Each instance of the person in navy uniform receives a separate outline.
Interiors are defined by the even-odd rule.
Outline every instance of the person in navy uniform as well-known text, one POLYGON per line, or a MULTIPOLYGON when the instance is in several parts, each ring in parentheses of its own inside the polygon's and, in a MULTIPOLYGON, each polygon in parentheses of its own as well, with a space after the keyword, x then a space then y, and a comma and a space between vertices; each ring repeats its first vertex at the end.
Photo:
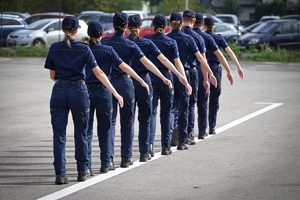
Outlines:
MULTIPOLYGON (((151 73, 150 73, 153 89, 152 111, 150 119, 150 138, 149 142, 150 146, 150 153, 152 157, 154 156, 153 149, 155 139, 156 127, 156 119, 157 113, 158 101, 160 98, 160 113, 161 135, 161 155, 169 155, 172 153, 171 146, 171 129, 170 125, 171 115, 171 111, 173 100, 174 90, 167 87, 163 84, 163 82, 156 77, 151 73)), ((152 24, 155 33, 151 35, 144 37, 151 40, 158 48, 165 57, 171 62, 173 62, 180 74, 186 79, 185 73, 182 64, 180 60, 177 46, 176 41, 170 38, 165 35, 165 31, 168 23, 166 17, 163 15, 159 14, 154 17, 152 24)), ((158 68, 164 75, 172 80, 173 79, 173 75, 167 67, 159 60, 154 56, 150 53, 149 58, 158 68)), ((191 88, 190 86, 186 88, 191 94, 191 88)))
MULTIPOLYGON (((138 114, 139 126, 139 135, 138 133, 140 156, 140 162, 145 162, 151 158, 151 156, 148 152, 150 151, 149 141, 150 135, 150 119, 152 107, 152 97, 153 99, 152 90, 151 86, 151 95, 147 95, 140 87, 134 79, 133 81, 135 89, 135 100, 139 108, 138 114)), ((181 81, 187 88, 191 89, 185 77, 183 77, 180 73, 175 67, 161 52, 151 40, 144 38, 139 37, 139 33, 141 30, 142 21, 139 15, 132 15, 128 17, 129 22, 128 24, 128 28, 130 31, 129 39, 135 42, 147 57, 151 55, 153 57, 160 61, 160 66, 164 66, 173 72, 181 81)), ((149 74, 149 70, 154 74, 162 74, 157 68, 151 68, 147 69, 138 59, 134 58, 132 60, 132 67, 148 84, 152 86, 151 80, 149 74)))
MULTIPOLYGON (((193 89, 193 93, 190 96, 188 110, 188 124, 187 128, 188 138, 187 137, 188 144, 192 145, 196 144, 195 140, 194 139, 194 133, 195 113, 195 108, 197 100, 198 94, 198 87, 201 87, 202 91, 205 88, 199 84, 199 80, 198 75, 197 68, 201 71, 199 65, 200 67, 200 64, 197 60, 196 55, 192 53, 189 55, 189 59, 188 62, 190 66, 189 71, 190 83, 193 89)), ((196 20, 196 13, 192 10, 185 10, 183 13, 183 26, 182 28, 183 32, 193 37, 194 40, 200 52, 204 59, 206 59, 205 52, 206 54, 206 48, 204 40, 201 35, 200 35, 193 30, 193 26, 196 20)), ((201 85, 203 81, 203 77, 201 80, 201 85)))
MULTIPOLYGON (((89 169, 93 168, 92 167, 92 158, 91 154, 92 150, 93 125, 95 112, 96 112, 97 122, 97 132, 100 150, 101 154, 100 155, 101 164, 100 173, 106 173, 110 170, 114 170, 115 169, 113 160, 110 156, 109 143, 109 131, 111 127, 112 113, 112 96, 109 90, 97 79, 92 71, 88 67, 86 70, 87 77, 86 78, 86 83, 88 87, 90 103, 90 112, 88 134, 89 158, 89 169)), ((146 95, 149 96, 149 86, 136 74, 134 70, 123 61, 114 50, 111 46, 102 45, 100 41, 101 41, 104 30, 101 23, 98 21, 91 21, 89 23, 87 32, 90 37, 89 41, 89 45, 101 70, 109 77, 111 73, 112 67, 114 62, 114 67, 118 67, 136 80, 137 84, 146 95)))
MULTIPOLYGON (((201 69, 203 73, 204 80, 203 82, 203 86, 208 92, 210 86, 208 80, 216 87, 216 80, 206 61, 200 53, 196 44, 192 36, 186 34, 181 31, 183 19, 182 15, 176 12, 171 14, 170 20, 170 24, 172 28, 171 32, 167 34, 167 36, 176 40, 178 47, 179 51, 180 59, 183 65, 188 79, 190 78, 189 72, 191 67, 189 63, 190 54, 194 54, 197 60, 199 61, 201 69)), ((188 149, 188 134, 187 130, 188 124, 188 112, 189 96, 186 89, 181 86, 175 76, 174 78, 174 99, 177 98, 178 105, 174 104, 172 111, 174 116, 174 110, 178 109, 178 141, 177 150, 184 150, 188 149)), ((172 123, 172 129, 174 126, 174 119, 169 123, 172 123)))
MULTIPOLYGON (((214 39, 213 39, 211 35, 203 31, 202 28, 204 24, 203 19, 203 15, 200 13, 196 13, 196 22, 194 23, 193 30, 203 37, 207 51, 206 55, 207 54, 210 55, 214 54, 220 62, 223 65, 227 72, 229 80, 231 79, 231 71, 228 63, 226 59, 220 50, 214 39)), ((209 93, 208 93, 201 87, 199 87, 198 94, 197 109, 198 107, 198 139, 205 139, 205 138, 208 134, 206 131, 207 127, 207 123, 208 101, 209 93)), ((203 76, 201 71, 199 70, 198 69, 199 78, 199 82, 203 80, 203 76)))
POLYGON ((90 107, 87 88, 85 82, 86 77, 85 70, 86 67, 91 69, 95 75, 112 93, 119 103, 122 108, 123 104, 123 99, 116 91, 109 81, 107 77, 99 67, 90 49, 87 44, 77 42, 75 38, 78 32, 79 23, 77 18, 72 16, 67 16, 62 22, 62 28, 65 35, 63 41, 52 44, 47 55, 44 67, 45 68, 50 70, 50 77, 55 83, 53 87, 50 102, 50 110, 53 133, 53 139, 54 167, 56 176, 55 183, 58 184, 68 184, 68 179, 66 175, 66 160, 65 156, 66 142, 66 129, 68 121, 68 116, 70 109, 74 125, 75 158, 78 172, 77 181, 85 181, 90 174, 88 167, 88 147, 87 134, 89 115, 89 107, 90 107))
MULTIPOLYGON (((217 119, 217 113, 219 109, 219 98, 221 94, 222 69, 220 65, 220 61, 216 55, 211 51, 207 51, 207 53, 206 57, 210 67, 214 73, 217 79, 218 85, 216 88, 212 88, 210 89, 209 100, 208 125, 209 123, 209 134, 216 134, 215 128, 217 119)), ((223 49, 228 51, 236 65, 237 65, 238 71, 239 76, 242 78, 244 77, 244 73, 242 69, 232 51, 231 52, 233 53, 230 53, 229 48, 230 48, 226 41, 222 36, 218 34, 214 34, 213 31, 215 25, 213 19, 209 17, 208 17, 204 19, 204 24, 206 29, 206 33, 210 34, 215 41, 219 48, 223 48, 223 49)), ((233 83, 233 77, 230 68, 225 67, 227 72, 227 78, 229 79, 231 86, 233 83)), ((207 114, 207 109, 206 112, 207 114)))
MULTIPOLYGON (((134 91, 134 87, 132 81, 129 76, 115 66, 112 70, 111 79, 112 83, 120 94, 123 96, 125 102, 124 107, 120 109, 121 133, 121 167, 126 168, 133 164, 131 159, 132 155, 132 148, 134 133, 134 106, 135 102, 134 91)), ((125 63, 127 63, 130 67, 132 64, 132 57, 135 57, 143 63, 146 67, 155 68, 155 67, 151 61, 147 59, 136 43, 128 39, 124 36, 124 32, 128 25, 128 17, 126 13, 116 12, 113 18, 113 25, 115 30, 115 34, 111 37, 103 41, 103 44, 108 45, 113 47, 113 48, 125 63)), ((112 137, 111 142, 111 156, 114 156, 114 148, 115 127, 116 123, 117 109, 115 99, 113 101, 112 132, 110 135, 112 137)), ((171 81, 162 75, 159 76, 168 87, 172 87, 171 81)))

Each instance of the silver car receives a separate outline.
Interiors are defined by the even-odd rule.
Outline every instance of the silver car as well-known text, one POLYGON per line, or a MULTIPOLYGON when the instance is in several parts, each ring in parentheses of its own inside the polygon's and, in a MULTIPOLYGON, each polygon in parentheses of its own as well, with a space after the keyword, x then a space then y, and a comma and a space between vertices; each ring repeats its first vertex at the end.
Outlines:
MULTIPOLYGON (((29 47, 38 45, 42 45, 49 46, 55 42, 63 40, 64 34, 61 28, 61 24, 63 19, 55 18, 49 19, 42 19, 35 22, 31 24, 23 30, 18 30, 13 32, 9 34, 7 38, 7 42, 8 46, 22 46, 29 47)), ((77 35, 76 40, 81 41, 87 41, 89 37, 88 38, 87 31, 87 24, 83 20, 79 20, 80 27, 77 35)))
POLYGON ((222 22, 224 23, 215 23, 215 26, 214 33, 222 35, 227 42, 237 42, 238 38, 241 36, 241 32, 236 29, 233 24, 226 23, 222 22))

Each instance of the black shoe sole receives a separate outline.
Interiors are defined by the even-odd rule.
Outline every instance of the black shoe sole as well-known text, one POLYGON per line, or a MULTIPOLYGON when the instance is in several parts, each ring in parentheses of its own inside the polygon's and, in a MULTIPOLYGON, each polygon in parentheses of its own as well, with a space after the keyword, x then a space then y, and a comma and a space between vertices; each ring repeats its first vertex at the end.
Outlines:
POLYGON ((67 184, 69 183, 68 178, 64 177, 65 178, 56 178, 55 183, 56 184, 58 185, 67 184))

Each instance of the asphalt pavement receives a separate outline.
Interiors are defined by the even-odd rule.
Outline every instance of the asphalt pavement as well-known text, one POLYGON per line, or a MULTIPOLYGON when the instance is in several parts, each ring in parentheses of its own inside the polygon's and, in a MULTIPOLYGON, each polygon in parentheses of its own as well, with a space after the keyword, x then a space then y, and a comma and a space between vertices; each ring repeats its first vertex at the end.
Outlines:
POLYGON ((55 176, 53 167, 52 140, 52 130, 50 120, 49 100, 53 83, 49 76, 49 71, 43 68, 45 58, 10 58, 0 57, 0 181, 0 200, 65 199, 106 199, 152 200, 161 199, 188 200, 192 199, 211 200, 262 200, 284 200, 300 199, 300 130, 300 63, 244 62, 240 62, 246 75, 243 80, 239 79, 235 66, 230 62, 235 80, 234 84, 230 85, 224 69, 216 136, 210 136, 204 140, 197 140, 197 145, 189 146, 189 150, 178 151, 173 147, 173 154, 168 156, 160 156, 160 124, 157 122, 157 133, 155 143, 155 157, 147 163, 140 163, 137 138, 138 122, 135 123, 135 132, 133 156, 134 164, 126 169, 120 168, 120 144, 119 123, 116 129, 115 164, 117 169, 106 174, 100 174, 100 166, 98 141, 95 134, 93 141, 93 168, 96 174, 84 182, 77 182, 76 162, 74 158, 74 146, 72 118, 70 114, 67 135, 67 173, 70 183, 63 185, 54 185, 55 176))

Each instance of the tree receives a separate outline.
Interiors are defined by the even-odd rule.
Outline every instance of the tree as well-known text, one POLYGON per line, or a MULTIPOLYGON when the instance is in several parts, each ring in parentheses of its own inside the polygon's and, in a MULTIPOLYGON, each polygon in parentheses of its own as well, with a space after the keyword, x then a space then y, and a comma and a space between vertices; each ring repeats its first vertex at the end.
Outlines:
MULTIPOLYGON (((173 12, 183 12, 185 9, 185 4, 186 0, 160 0, 158 4, 154 7, 153 6, 153 10, 152 14, 160 14, 169 15, 173 12)), ((196 12, 201 12, 201 14, 204 10, 203 6, 202 5, 199 0, 189 0, 188 3, 189 3, 188 8, 193 10, 196 12)))
POLYGON ((219 8, 218 11, 219 13, 228 14, 233 14, 239 16, 240 11, 239 0, 224 0, 224 4, 223 7, 219 8))
POLYGON ((254 19, 255 21, 259 21, 262 16, 268 15, 281 16, 285 14, 286 10, 286 3, 282 1, 278 0, 274 0, 273 2, 269 3, 261 3, 257 4, 256 8, 255 9, 255 15, 254 19))
POLYGON ((86 0, 82 1, 74 0, 38 0, 40 1, 34 0, 1 0, 2 11, 10 11, 23 12, 27 12, 31 14, 42 12, 59 12, 59 11, 71 14, 80 13, 78 12, 89 10, 95 10, 114 13, 115 12, 125 10, 142 10, 142 0, 113 0, 115 1, 109 0, 86 0))

